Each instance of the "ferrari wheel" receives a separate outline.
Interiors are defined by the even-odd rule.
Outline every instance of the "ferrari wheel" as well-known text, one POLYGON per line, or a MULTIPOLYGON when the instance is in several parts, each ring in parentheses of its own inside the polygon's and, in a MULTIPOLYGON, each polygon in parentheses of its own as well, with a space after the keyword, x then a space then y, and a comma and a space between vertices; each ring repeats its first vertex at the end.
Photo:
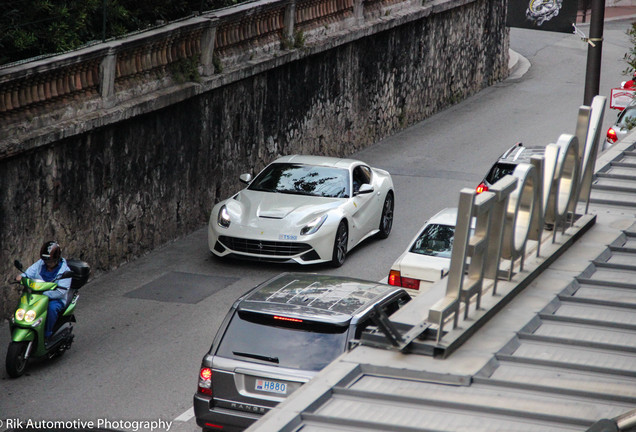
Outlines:
POLYGON ((393 220, 394 204, 393 193, 389 192, 386 197, 384 203, 380 222, 379 231, 377 236, 382 239, 386 239, 389 235, 391 231, 392 227, 393 220))
POLYGON ((339 267, 343 265, 346 257, 348 240, 348 231, 347 226, 344 220, 340 222, 337 230, 334 243, 331 265, 335 267, 339 267))

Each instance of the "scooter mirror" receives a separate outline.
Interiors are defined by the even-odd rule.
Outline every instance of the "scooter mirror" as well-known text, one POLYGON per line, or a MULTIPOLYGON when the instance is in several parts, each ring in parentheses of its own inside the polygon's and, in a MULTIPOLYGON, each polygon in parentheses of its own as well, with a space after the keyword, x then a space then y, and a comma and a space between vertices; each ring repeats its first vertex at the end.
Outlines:
POLYGON ((21 262, 19 260, 15 260, 14 262, 14 266, 19 270, 22 271, 23 267, 21 262))

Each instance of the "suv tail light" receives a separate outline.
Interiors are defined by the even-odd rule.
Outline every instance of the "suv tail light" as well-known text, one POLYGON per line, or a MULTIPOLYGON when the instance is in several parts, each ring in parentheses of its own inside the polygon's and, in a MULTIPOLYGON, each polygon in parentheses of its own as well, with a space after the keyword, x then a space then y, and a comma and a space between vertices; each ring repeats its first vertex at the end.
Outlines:
POLYGON ((213 396, 212 387, 212 372, 211 368, 206 367, 202 367, 200 371, 199 379, 198 384, 198 392, 205 395, 209 396, 213 396))
POLYGON ((616 131, 612 128, 610 127, 607 132, 607 141, 611 143, 614 143, 618 140, 616 131))
POLYGON ((402 277, 400 272, 395 270, 391 270, 388 279, 388 285, 399 286, 405 288, 416 290, 419 290, 420 281, 416 279, 406 277, 402 277))
POLYGON ((277 316, 272 317, 276 320, 286 321, 291 322, 301 323, 304 321, 301 319, 293 318, 289 317, 277 316))
POLYGON ((476 193, 479 194, 481 193, 489 190, 488 186, 483 182, 482 182, 477 186, 476 190, 476 193))

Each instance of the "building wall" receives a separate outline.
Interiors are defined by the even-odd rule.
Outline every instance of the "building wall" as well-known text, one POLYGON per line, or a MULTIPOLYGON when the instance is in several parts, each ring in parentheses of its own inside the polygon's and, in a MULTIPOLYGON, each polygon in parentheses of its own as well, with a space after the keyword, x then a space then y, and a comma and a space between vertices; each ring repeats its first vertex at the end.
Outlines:
POLYGON ((250 64, 214 76, 215 84, 195 83, 188 97, 183 97, 184 85, 180 89, 182 96, 160 107, 142 110, 136 104, 114 108, 130 111, 118 121, 99 121, 100 112, 94 113, 93 127, 75 134, 55 132, 54 138, 40 139, 38 145, 20 146, 20 135, 12 137, 12 153, 0 158, 0 274, 4 275, 0 312, 6 316, 11 313, 18 296, 17 286, 7 284, 17 273, 11 264, 16 257, 28 265, 36 258, 42 241, 57 238, 66 256, 84 259, 95 272, 107 271, 206 225, 212 205, 240 189, 238 177, 243 172, 256 172, 279 155, 297 153, 347 156, 507 77, 508 53, 508 32, 505 26, 505 1, 481 0, 442 2, 448 6, 416 19, 407 19, 408 13, 380 17, 378 21, 401 20, 394 26, 379 25, 352 29, 350 33, 316 40, 285 59, 263 64, 250 64))

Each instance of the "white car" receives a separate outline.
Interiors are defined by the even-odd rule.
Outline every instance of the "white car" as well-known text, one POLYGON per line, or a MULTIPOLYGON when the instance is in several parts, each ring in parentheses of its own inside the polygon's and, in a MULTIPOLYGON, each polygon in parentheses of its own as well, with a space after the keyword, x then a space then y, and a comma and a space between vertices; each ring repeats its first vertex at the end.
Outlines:
POLYGON ((457 217, 457 208, 446 208, 429 219, 415 237, 413 238, 405 252, 401 254, 393 264, 389 273, 388 281, 389 285, 402 286, 410 295, 415 295, 425 290, 448 273, 457 217))
POLYGON ((394 203, 393 183, 390 174, 383 170, 370 167, 361 161, 328 157, 295 155, 279 158, 269 165, 253 179, 250 174, 241 174, 240 179, 249 186, 230 198, 216 204, 211 211, 208 229, 208 244, 212 253, 218 256, 232 256, 263 261, 286 262, 309 264, 328 262, 337 267, 344 263, 346 253, 364 240, 376 234, 380 238, 387 238, 392 228, 394 203))

